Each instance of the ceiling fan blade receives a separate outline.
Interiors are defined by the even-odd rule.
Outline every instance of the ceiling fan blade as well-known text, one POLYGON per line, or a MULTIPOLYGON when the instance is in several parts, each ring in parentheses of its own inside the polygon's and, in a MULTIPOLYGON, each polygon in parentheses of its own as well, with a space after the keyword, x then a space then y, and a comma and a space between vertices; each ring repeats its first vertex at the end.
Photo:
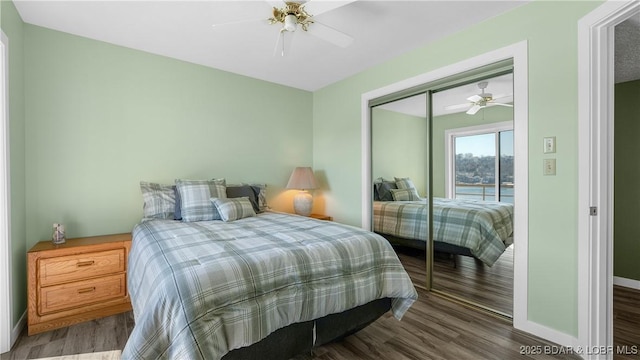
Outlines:
POLYGON ((492 97, 493 100, 498 99, 504 98, 511 97, 514 95, 512 94, 508 94, 504 93, 506 94, 499 94, 492 97))
POLYGON ((481 108, 481 106, 479 105, 475 105, 469 109, 466 113, 470 115, 473 115, 477 113, 481 108))
POLYGON ((467 98, 468 101, 476 103, 474 102, 477 102, 483 100, 483 97, 482 97, 478 95, 474 95, 472 96, 467 98))
POLYGON ((495 102, 490 102, 486 104, 489 106, 493 106, 495 105, 507 107, 513 107, 513 105, 511 104, 495 102))
POLYGON ((469 103, 465 103, 463 104, 458 104, 446 106, 443 108, 446 110, 454 110, 467 108, 474 104, 469 103))
POLYGON ((304 5, 306 11, 313 16, 316 16, 349 4, 356 0, 308 0, 304 5))
POLYGON ((322 39, 340 47, 345 48, 349 46, 354 40, 352 37, 340 31, 328 26, 318 22, 314 17, 314 22, 309 28, 308 32, 312 35, 322 39))

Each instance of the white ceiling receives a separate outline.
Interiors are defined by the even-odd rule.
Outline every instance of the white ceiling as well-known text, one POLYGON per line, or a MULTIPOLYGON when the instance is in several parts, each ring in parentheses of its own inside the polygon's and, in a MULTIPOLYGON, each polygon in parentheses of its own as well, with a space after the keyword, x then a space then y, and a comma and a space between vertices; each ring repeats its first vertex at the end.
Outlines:
MULTIPOLYGON (((299 29, 293 35, 291 51, 284 57, 273 55, 280 25, 268 25, 266 18, 271 17, 271 4, 266 1, 96 1, 13 0, 24 22, 36 25, 198 64, 305 90, 314 91, 413 49, 510 10, 527 2, 523 0, 511 1, 384 1, 364 0, 356 1, 319 15, 313 19, 354 37, 353 43, 345 49, 311 35, 315 29, 312 23, 307 34, 299 29), (215 27, 211 25, 246 20, 252 21, 215 27)), ((310 0, 317 3, 324 0, 310 0)))
POLYGON ((636 80, 640 79, 640 14, 635 15, 615 27, 615 82, 618 83, 636 80))

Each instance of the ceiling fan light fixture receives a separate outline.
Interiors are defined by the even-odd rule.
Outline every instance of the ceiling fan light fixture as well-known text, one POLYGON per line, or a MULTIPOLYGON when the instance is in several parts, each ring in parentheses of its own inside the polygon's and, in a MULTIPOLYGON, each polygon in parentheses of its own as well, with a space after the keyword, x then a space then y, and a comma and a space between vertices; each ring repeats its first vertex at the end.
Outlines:
POLYGON ((284 24, 283 29, 290 32, 294 32, 296 30, 297 26, 297 18, 294 14, 289 14, 284 17, 284 24))

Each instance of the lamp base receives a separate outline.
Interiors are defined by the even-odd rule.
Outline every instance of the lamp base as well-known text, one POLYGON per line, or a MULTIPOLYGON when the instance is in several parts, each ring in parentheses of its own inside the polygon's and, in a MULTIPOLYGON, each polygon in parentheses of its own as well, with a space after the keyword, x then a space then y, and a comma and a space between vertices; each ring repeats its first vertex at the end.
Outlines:
POLYGON ((294 202, 293 204, 295 213, 302 216, 308 216, 311 214, 313 202, 313 196, 308 192, 303 190, 297 193, 294 197, 294 202))

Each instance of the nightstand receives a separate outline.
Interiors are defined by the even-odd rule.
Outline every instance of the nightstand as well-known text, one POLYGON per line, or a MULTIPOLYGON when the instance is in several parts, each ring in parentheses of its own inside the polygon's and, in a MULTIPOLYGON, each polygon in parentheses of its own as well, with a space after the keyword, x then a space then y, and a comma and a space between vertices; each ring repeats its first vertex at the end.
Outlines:
POLYGON ((333 218, 330 216, 319 214, 310 214, 309 217, 316 219, 329 221, 333 221, 333 218))
POLYGON ((127 257, 131 244, 131 234, 123 234, 67 239, 64 244, 56 245, 50 241, 42 241, 33 246, 27 253, 28 279, 28 334, 31 335, 131 310, 131 305, 126 284, 127 257))

